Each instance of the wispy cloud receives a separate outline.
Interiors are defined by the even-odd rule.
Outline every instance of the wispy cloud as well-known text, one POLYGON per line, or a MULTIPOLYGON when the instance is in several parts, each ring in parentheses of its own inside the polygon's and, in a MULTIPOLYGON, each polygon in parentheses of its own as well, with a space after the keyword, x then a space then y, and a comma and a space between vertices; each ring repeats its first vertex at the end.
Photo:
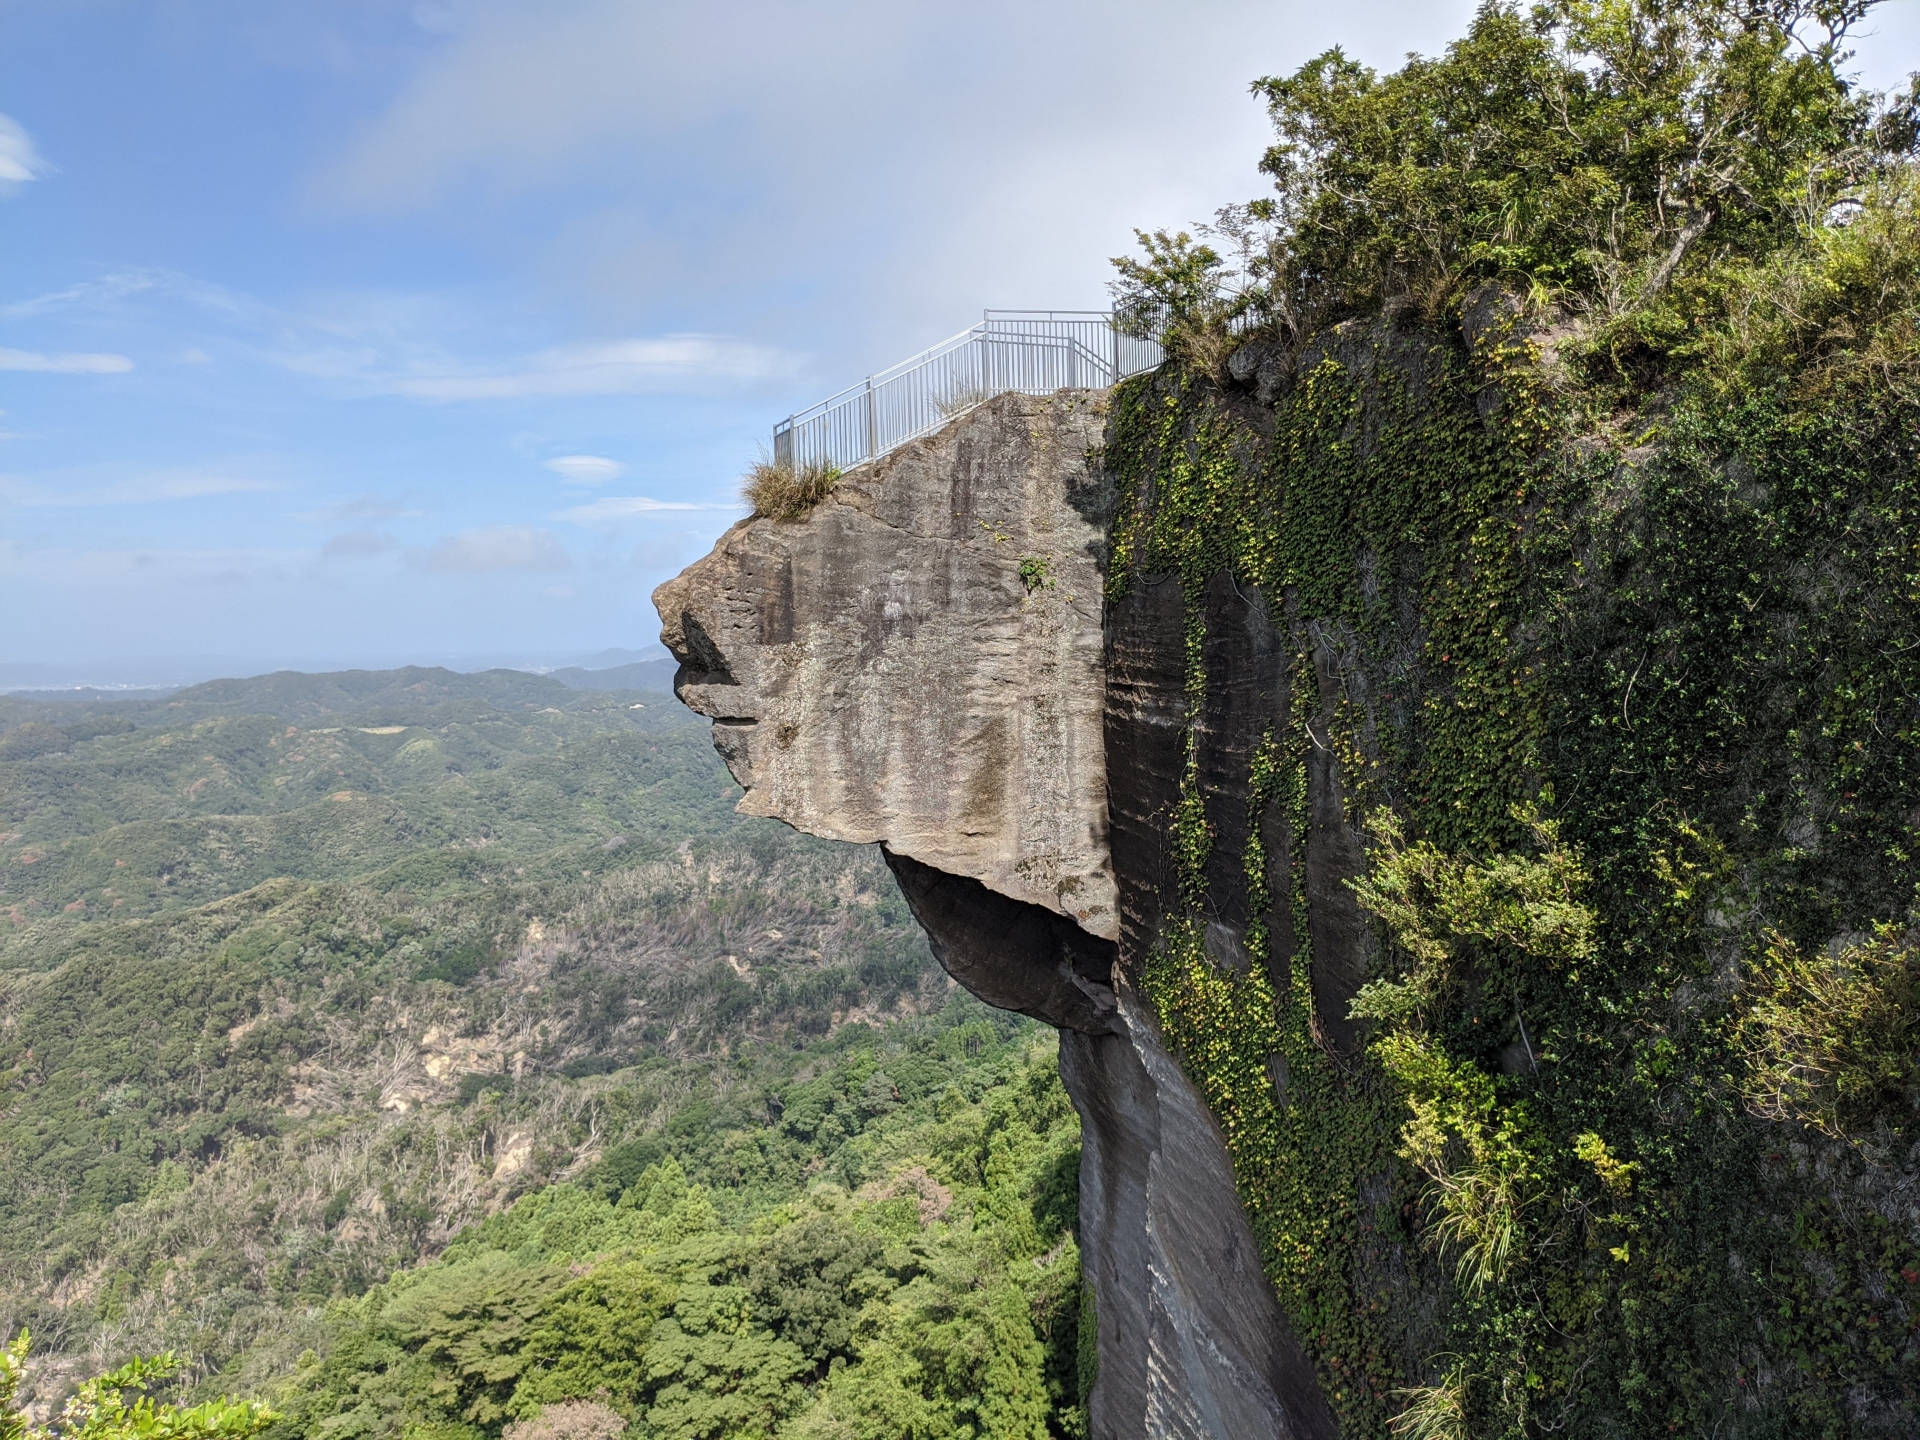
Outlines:
POLYGON ((0 541, 0 557, 9 578, 22 578, 57 588, 82 588, 94 584, 131 584, 137 588, 160 583, 225 583, 293 577, 312 556, 312 552, 264 547, 238 547, 199 549, 133 548, 93 549, 62 547, 33 547, 0 541))
POLYGON ((328 507, 294 513, 293 518, 310 523, 341 523, 358 519, 414 518, 423 515, 424 511, 406 506, 400 502, 373 495, 367 495, 347 500, 328 507))
POLYGON ((581 505, 554 512, 550 518, 581 524, 595 524, 634 518, 654 513, 745 509, 744 504, 711 504, 663 501, 643 496, 609 496, 581 505))
POLYGON ((586 455, 572 455, 553 458, 542 463, 544 467, 574 485, 593 486, 608 483, 622 475, 626 467, 619 462, 605 457, 586 455))
POLYGON ((184 297, 203 307, 234 313, 247 309, 248 302, 223 287, 202 282, 175 272, 149 267, 124 267, 87 281, 0 306, 0 318, 23 319, 73 309, 103 310, 136 295, 152 293, 184 297))
POLYGON ((260 477, 251 467, 174 467, 109 478, 102 477, 97 470, 37 475, 0 475, 0 501, 34 509, 139 504, 195 499, 203 497, 268 491, 281 488, 280 482, 260 477))
POLYGON ((796 371, 794 358, 776 349, 724 336, 686 334, 647 339, 629 339, 555 347, 532 356, 521 366, 505 373, 420 375, 397 379, 391 388, 404 395, 436 400, 473 400, 672 392, 691 384, 715 381, 737 382, 782 378, 796 371))
POLYGON ((390 551, 397 547, 391 536, 364 528, 342 533, 331 538, 323 545, 321 552, 323 558, 335 558, 378 554, 390 551))
POLYGON ((124 373, 134 368, 133 362, 126 356, 110 353, 46 353, 0 348, 0 370, 42 372, 68 374, 105 374, 124 373))
MULTIPOLYGON (((230 288, 166 270, 130 268, 0 307, 0 319, 33 320, 77 312, 124 320, 132 306, 171 306, 174 329, 183 328, 180 305, 224 331, 222 358, 246 360, 365 394, 399 395, 431 402, 675 393, 791 378, 803 369, 802 355, 726 334, 678 333, 561 344, 518 356, 485 353, 481 346, 494 329, 482 303, 454 293, 365 293, 317 297, 297 307, 272 304, 230 288)), ((107 374, 134 368, 127 356, 0 350, 0 368, 107 374)), ((183 337, 174 336, 168 351, 181 364, 205 364, 210 353, 200 345, 174 350, 183 337)))
POLYGON ((12 195, 24 184, 53 172, 54 168, 40 156, 30 136, 23 126, 8 116, 0 113, 0 196, 12 195))
POLYGON ((416 563, 425 570, 459 573, 489 573, 509 571, 549 571, 570 568, 571 561, 563 546, 551 532, 528 526, 505 526, 470 529, 444 538, 416 556, 416 563))

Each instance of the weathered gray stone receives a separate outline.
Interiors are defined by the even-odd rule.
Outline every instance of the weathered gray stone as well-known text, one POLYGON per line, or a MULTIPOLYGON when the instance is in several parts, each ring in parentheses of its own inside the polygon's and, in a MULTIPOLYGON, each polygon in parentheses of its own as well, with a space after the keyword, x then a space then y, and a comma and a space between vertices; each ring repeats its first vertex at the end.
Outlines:
MULTIPOLYGON (((655 592, 685 702, 714 719, 715 744, 748 791, 739 808, 828 837, 880 843, 940 962, 978 997, 1062 1028, 1062 1075, 1082 1119, 1081 1249, 1096 1305, 1100 1370, 1090 1403, 1096 1440, 1331 1440, 1335 1425, 1315 1377, 1267 1283, 1218 1126, 1131 993, 1120 956, 1142 957, 1160 923, 1167 797, 1177 794, 1185 731, 1183 601, 1177 581, 1137 586, 1103 646, 1102 573, 1111 492, 1086 457, 1102 436, 1103 396, 1067 391, 1045 399, 1001 395, 918 444, 854 472, 802 522, 743 521, 703 560, 655 592), (1119 905, 1108 843, 1109 758, 1117 832, 1128 837, 1127 906, 1119 905), (1045 558, 1049 581, 1030 590, 1018 575, 1022 557, 1045 558)), ((1217 602, 1241 615, 1246 655, 1229 656, 1251 688, 1221 680, 1208 724, 1253 742, 1271 712, 1283 658, 1263 618, 1227 581, 1217 602)), ((1244 894, 1208 935, 1223 964, 1246 965, 1244 894)), ((1236 850, 1245 848, 1244 790, 1238 818, 1222 817, 1236 850)))
POLYGON ((1229 375, 1237 384, 1254 387, 1258 404, 1269 405, 1292 384, 1294 374, 1293 359, 1286 346, 1273 339, 1257 338, 1235 349, 1227 363, 1229 375))
POLYGON ((933 952, 944 968, 978 997, 995 1006, 1023 1013, 1058 1027, 1096 1035, 1112 1029, 1116 1002, 1110 982, 1116 950, 1114 942, 1087 934, 1071 921, 1039 906, 1002 896, 969 877, 951 875, 882 848, 917 921, 928 934, 933 952))
POLYGON ((690 707, 715 719, 716 744, 747 792, 740 809, 835 839, 886 843, 892 852, 1070 917, 1093 936, 1116 937, 1115 891, 1106 841, 1101 614, 1107 485, 1088 455, 1100 443, 1106 406, 1100 392, 1066 391, 1044 398, 1007 394, 983 404, 932 436, 849 473, 828 499, 801 521, 746 520, 727 532, 713 553, 655 591, 667 645, 684 666, 677 691, 690 707))
POLYGON ((1275 1300, 1237 1192, 1223 1139, 1203 1100, 1163 1048, 1151 1019, 1122 986, 1112 1030, 1101 1037, 1065 1031, 1061 1038, 1061 1073, 1083 1119, 1080 1206, 1083 1265, 1095 1291, 1100 1377, 1090 1400, 1093 1439, 1212 1440, 1333 1440, 1339 1431, 1309 1362, 1275 1300))

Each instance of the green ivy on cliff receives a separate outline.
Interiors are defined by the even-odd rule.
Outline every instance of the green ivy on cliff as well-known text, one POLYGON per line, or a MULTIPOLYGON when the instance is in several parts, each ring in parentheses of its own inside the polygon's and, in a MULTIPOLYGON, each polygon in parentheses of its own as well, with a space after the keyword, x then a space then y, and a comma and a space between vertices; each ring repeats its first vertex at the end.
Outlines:
MULTIPOLYGON (((1162 575, 1181 579, 1187 613, 1188 762, 1167 823, 1178 884, 1138 984, 1221 1123, 1269 1270, 1349 1435, 1904 1435, 1920 1402, 1920 1231, 1913 1208, 1920 949, 1914 933, 1920 814, 1920 264, 1910 106, 1874 104, 1837 80, 1839 34, 1869 6, 1569 4, 1486 9, 1449 55, 1379 81, 1335 54, 1264 88, 1278 121, 1280 198, 1227 218, 1245 254, 1237 302, 1208 301, 1172 330, 1174 363, 1118 392, 1104 460, 1121 485, 1108 601, 1162 575), (1204 942, 1221 900, 1207 789, 1206 586, 1222 571, 1263 603, 1292 660, 1246 777, 1249 969, 1218 965, 1204 942), (1370 869, 1353 882, 1380 949, 1353 1007, 1361 1049, 1336 1046, 1316 1005, 1305 888, 1309 765, 1332 755, 1350 821, 1367 820, 1370 869), (1655 171, 1693 198, 1662 215, 1624 202, 1655 171), (1604 192, 1616 229, 1600 244, 1579 217, 1604 192), (1235 346, 1267 398, 1226 380, 1235 346), (1832 34, 1796 51, 1788 31, 1818 19, 1832 34)), ((1227 269, 1211 250, 1162 235, 1123 277, 1123 316, 1179 302, 1227 269)))
MULTIPOLYGON (((1894 731, 1872 697, 1920 692, 1888 654, 1915 631, 1907 580, 1860 610, 1785 597, 1810 567, 1763 559, 1727 509, 1741 466, 1714 503, 1698 467, 1753 448, 1749 464, 1801 476, 1778 495, 1791 509, 1842 495, 1757 415, 1684 408, 1661 426, 1659 456, 1642 475, 1573 452, 1547 475, 1472 409, 1471 357, 1455 352, 1418 400, 1370 352, 1351 370, 1329 355, 1299 383, 1264 446, 1231 400, 1188 374, 1132 387, 1121 399, 1107 457, 1133 500, 1116 546, 1112 599, 1138 575, 1179 574, 1196 618, 1206 577, 1223 568, 1262 593, 1297 645, 1285 724, 1267 737, 1249 773, 1250 970, 1221 970, 1205 954, 1207 825, 1195 725, 1181 801, 1169 817, 1188 922, 1170 928, 1141 979, 1167 1034, 1220 1119, 1274 1279, 1351 1433, 1378 1433, 1389 1414, 1460 1415, 1470 1434, 1535 1433, 1556 1413, 1578 1433, 1708 1428, 1763 1383, 1796 1434, 1850 1434, 1845 1393, 1865 1386, 1885 1414, 1916 1380, 1906 1273, 1920 1273, 1912 1232, 1861 1205, 1876 1183, 1855 1152, 1764 1133, 1742 1106, 1728 973, 1759 962, 1776 932, 1815 949, 1846 928, 1904 921, 1911 898, 1913 720, 1894 731), (1377 1038, 1368 1062, 1341 1062, 1320 1041, 1313 1006, 1302 856, 1270 866, 1256 818, 1277 806, 1295 848, 1304 844, 1307 752, 1332 747, 1360 811, 1409 817, 1426 865, 1402 876, 1414 915, 1446 912, 1447 884, 1526 913, 1547 882, 1598 939, 1567 953, 1463 911, 1438 931, 1457 962, 1418 1004, 1370 995, 1377 1038), (1411 1202, 1448 1269, 1447 1363, 1409 1374, 1391 1308, 1412 1298, 1367 1270, 1411 1202), (1316 644, 1347 673, 1317 735, 1316 644), (1778 586, 1775 635, 1752 636, 1760 579, 1778 586), (1416 655, 1395 618, 1402 586, 1422 621, 1416 655), (1799 710, 1768 714, 1797 655, 1799 710), (1496 1053, 1520 1030, 1528 1064, 1513 1074, 1496 1053), (1714 778, 1736 765, 1776 772, 1739 787, 1714 778), (1767 767, 1728 749, 1730 734, 1774 756, 1767 767), (1260 893, 1275 868, 1292 877, 1294 895, 1260 893), (1361 414, 1378 432, 1365 454, 1351 437, 1361 414), (1874 662, 1847 679, 1833 673, 1847 653, 1874 662), (1533 801, 1559 818, 1533 822, 1512 807, 1533 801), (1825 815, 1802 813, 1817 788, 1825 815)), ((1855 484, 1885 475, 1868 507, 1892 527, 1869 543, 1855 504, 1827 530, 1854 578, 1888 574, 1906 468, 1855 443, 1855 484)), ((1191 714, 1204 702, 1203 628, 1189 623, 1191 714)), ((1876 1095, 1907 1084, 1896 1047, 1885 1047, 1876 1095)), ((1770 522, 1792 533, 1808 520, 1779 511, 1770 522)), ((1844 450, 1822 434, 1828 470, 1844 450)))
POLYGON ((1211 841, 1198 784, 1200 729, 1190 729, 1186 786, 1170 824, 1190 921, 1169 934, 1141 977, 1162 1024, 1220 1120, 1281 1298, 1315 1351, 1334 1404, 1354 1433, 1378 1433, 1405 1378, 1388 1315, 1397 1297, 1361 1274, 1402 1236, 1409 1180, 1392 1172, 1396 1100, 1379 1070, 1336 1060, 1322 1036, 1313 1005, 1305 880, 1307 755, 1316 743, 1333 747, 1361 804, 1410 804, 1453 840, 1504 838, 1513 828, 1504 811, 1538 745, 1539 705, 1510 643, 1520 581, 1502 545, 1513 529, 1502 517, 1526 495, 1526 456, 1478 419, 1472 366, 1445 345, 1356 334, 1339 337, 1305 371, 1271 429, 1191 373, 1128 386, 1118 401, 1105 457, 1126 495, 1110 568, 1109 599, 1119 600, 1137 575, 1178 574, 1187 593, 1189 714, 1197 721, 1205 695, 1203 585, 1223 568, 1265 596, 1296 642, 1284 722, 1257 750, 1249 781, 1253 837, 1244 861, 1255 919, 1245 940, 1256 963, 1243 973, 1218 969, 1204 953, 1205 864, 1211 841), (1394 627, 1401 591, 1409 586, 1429 620, 1428 658, 1454 680, 1446 693, 1421 694, 1394 627), (1341 695, 1322 734, 1310 729, 1321 707, 1310 628, 1372 692, 1341 695), (1278 806, 1291 863, 1270 866, 1257 820, 1278 806), (1269 873, 1285 873, 1292 894, 1267 895, 1269 873))

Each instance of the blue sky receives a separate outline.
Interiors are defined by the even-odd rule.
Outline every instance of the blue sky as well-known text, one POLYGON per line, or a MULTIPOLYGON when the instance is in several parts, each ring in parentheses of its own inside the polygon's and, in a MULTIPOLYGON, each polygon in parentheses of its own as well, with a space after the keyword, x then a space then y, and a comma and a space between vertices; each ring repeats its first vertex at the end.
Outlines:
MULTIPOLYGON (((1267 130, 1245 84, 1337 43, 1380 67, 1442 46, 1470 14, 1470 3, 982 0, 969 5, 603 0, 0 0, 0 661, 77 664, 130 679, 132 658, 200 656, 199 668, 477 658, 546 662, 656 639, 648 593, 735 520, 734 489, 778 417, 967 325, 983 307, 1100 307, 1111 256, 1129 247, 1132 227, 1182 224, 1263 189, 1254 167, 1267 130)), ((1920 66, 1915 0, 1880 11, 1855 68, 1881 86, 1920 66)))

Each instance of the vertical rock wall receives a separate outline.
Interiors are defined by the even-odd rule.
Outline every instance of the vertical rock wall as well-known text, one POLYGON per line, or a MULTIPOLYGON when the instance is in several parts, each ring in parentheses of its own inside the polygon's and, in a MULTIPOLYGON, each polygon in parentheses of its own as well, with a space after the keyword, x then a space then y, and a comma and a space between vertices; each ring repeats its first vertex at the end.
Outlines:
POLYGON ((1181 713, 1182 630, 1176 586, 1168 628, 1130 614, 1117 641, 1108 636, 1101 596, 1112 489, 1097 463, 1106 410, 1100 393, 1063 392, 1047 398, 1001 395, 926 439, 851 473, 804 521, 742 521, 707 557, 655 592, 666 642, 681 662, 680 697, 715 722, 715 744, 747 791, 740 808, 831 838, 881 843, 942 964, 979 997, 1062 1028, 1062 1074, 1083 1120, 1080 1245, 1095 1299, 1100 1367, 1090 1406, 1096 1440, 1330 1438, 1335 1425, 1310 1366, 1271 1294, 1218 1126, 1133 996, 1121 954, 1151 940, 1159 866, 1155 818, 1181 713), (1109 845, 1109 747, 1117 742, 1113 818, 1126 843, 1118 882, 1109 845), (1109 704, 1108 654, 1119 657, 1109 704))

